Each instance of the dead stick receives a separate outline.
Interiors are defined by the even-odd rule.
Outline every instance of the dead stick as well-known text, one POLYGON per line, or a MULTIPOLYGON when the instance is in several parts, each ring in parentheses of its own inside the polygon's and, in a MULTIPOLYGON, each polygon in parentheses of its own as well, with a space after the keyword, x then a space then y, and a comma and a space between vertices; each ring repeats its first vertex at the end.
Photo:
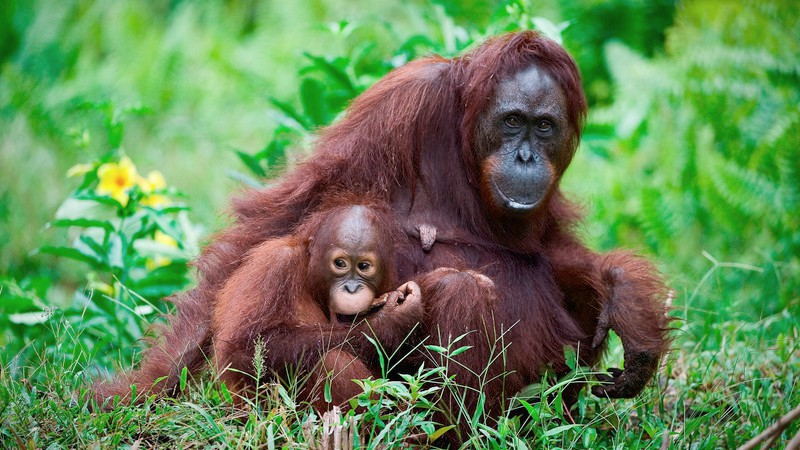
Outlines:
POLYGON ((317 440, 315 436, 316 433, 312 430, 314 425, 310 416, 302 426, 302 433, 306 441, 309 450, 317 450, 317 440))
POLYGON ((763 445, 761 449, 762 450, 767 450, 771 448, 775 443, 779 437, 782 431, 783 430, 781 430, 772 434, 769 438, 763 445))
POLYGON ((667 450, 669 449, 670 439, 670 431, 671 430, 668 429, 664 430, 662 436, 662 440, 660 448, 660 450, 667 450))
POLYGON ((800 406, 797 406, 796 408, 780 418, 771 426, 769 428, 752 439, 739 448, 739 450, 751 450, 761 443, 767 440, 774 435, 782 433, 783 431, 789 424, 800 416, 800 406))
POLYGON ((798 450, 799 447, 800 449, 800 430, 798 430, 798 431, 795 435, 791 440, 791 441, 786 444, 785 450, 798 450))

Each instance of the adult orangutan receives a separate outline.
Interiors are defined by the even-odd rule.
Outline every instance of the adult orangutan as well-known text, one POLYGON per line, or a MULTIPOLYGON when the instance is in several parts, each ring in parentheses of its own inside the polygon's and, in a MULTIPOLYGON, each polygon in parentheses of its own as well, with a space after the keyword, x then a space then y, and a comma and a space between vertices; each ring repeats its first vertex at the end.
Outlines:
MULTIPOLYGON (((234 200, 235 224, 219 233, 198 259, 199 286, 177 298, 178 319, 163 348, 175 368, 197 365, 211 345, 209 327, 217 296, 253 248, 270 239, 291 233, 328 198, 342 191, 377 196, 391 205, 394 220, 404 229, 407 239, 419 241, 394 257, 399 280, 433 278, 431 286, 446 285, 449 291, 431 296, 423 289, 426 324, 435 343, 470 332, 459 344, 473 347, 456 357, 464 366, 450 365, 458 383, 484 391, 487 411, 495 414, 503 409, 506 396, 537 380, 546 366, 565 371, 563 345, 577 347, 582 364, 595 365, 605 348, 608 329, 620 335, 625 355, 624 371, 613 370, 593 392, 606 397, 631 397, 640 392, 655 372, 668 346, 665 288, 655 268, 646 261, 622 250, 600 255, 585 247, 572 230, 580 216, 559 190, 559 183, 579 143, 586 107, 576 63, 558 44, 532 31, 500 35, 458 58, 427 57, 396 69, 355 100, 339 122, 321 132, 311 156, 268 188, 247 191, 234 200), (504 368, 492 364, 486 385, 470 374, 485 369, 499 335, 507 349, 504 368), (493 281, 496 298, 486 300, 491 293, 473 287, 475 278, 458 271, 435 271, 443 266, 477 270, 493 281), (457 293, 460 284, 471 288, 457 293)), ((175 386, 175 369, 154 376, 169 375, 162 386, 175 386)), ((477 396, 467 393, 465 414, 471 414, 477 396)))

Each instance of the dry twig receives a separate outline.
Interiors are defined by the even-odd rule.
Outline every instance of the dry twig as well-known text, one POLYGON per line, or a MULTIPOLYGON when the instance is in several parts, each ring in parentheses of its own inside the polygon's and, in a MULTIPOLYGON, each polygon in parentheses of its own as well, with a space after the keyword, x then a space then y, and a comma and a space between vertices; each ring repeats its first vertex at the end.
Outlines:
MULTIPOLYGON (((800 406, 797 407, 776 421, 776 423, 740 447, 739 450, 751 450, 757 447, 761 443, 767 441, 763 449, 768 449, 776 441, 778 436, 784 431, 789 424, 800 416, 800 406)), ((794 437, 791 441, 795 441, 794 437)), ((787 449, 790 447, 787 444, 787 449)))

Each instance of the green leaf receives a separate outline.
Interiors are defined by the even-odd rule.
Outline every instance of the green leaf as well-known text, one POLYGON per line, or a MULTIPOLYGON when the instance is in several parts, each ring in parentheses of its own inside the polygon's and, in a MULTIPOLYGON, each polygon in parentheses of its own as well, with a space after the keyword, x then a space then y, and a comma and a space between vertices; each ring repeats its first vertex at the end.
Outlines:
POLYGON ((437 366, 421 374, 419 378, 424 380, 429 378, 435 375, 438 375, 446 371, 446 368, 441 366, 437 366))
POLYGON ((232 396, 225 383, 223 381, 220 386, 220 391, 224 400, 228 403, 233 403, 233 399, 232 396))
POLYGON ((543 437, 548 437, 558 435, 563 433, 568 430, 581 426, 577 424, 567 424, 569 425, 564 425, 552 428, 547 430, 543 433, 543 437))
POLYGON ((309 58, 313 63, 313 67, 317 68, 342 87, 348 90, 349 93, 353 96, 357 95, 358 93, 350 78, 346 72, 324 58, 305 53, 305 56, 309 58))
POLYGON ((93 168, 82 176, 81 182, 77 190, 80 191, 87 190, 98 181, 97 174, 97 169, 101 163, 95 161, 93 164, 93 168))
POLYGON ((257 176, 260 177, 266 177, 266 172, 261 165, 258 159, 249 154, 242 151, 237 150, 236 153, 239 158, 247 168, 257 176))
POLYGON ((49 318, 49 314, 44 311, 40 311, 36 312, 32 312, 12 314, 8 315, 9 321, 14 324, 30 326, 34 325, 45 324, 49 318))
POLYGON ((293 409, 295 407, 295 403, 294 401, 287 391, 282 385, 278 385, 277 389, 279 395, 283 401, 285 405, 293 409))
POLYGON ((447 353, 447 349, 443 347, 434 345, 425 345, 425 348, 431 351, 438 353, 443 354, 447 353))
POLYGON ((296 109, 287 103, 282 102, 272 97, 271 103, 280 110, 286 118, 291 120, 293 122, 299 127, 305 130, 310 130, 310 126, 302 115, 295 110, 296 109))
POLYGON ((472 348, 472 346, 463 346, 455 350, 451 353, 450 354, 451 357, 454 357, 472 348))
MULTIPOLYGON (((126 266, 125 261, 125 246, 120 235, 116 234, 110 235, 107 251, 105 257, 110 267, 122 269, 126 266)), ((102 251, 102 249, 98 249, 98 253, 102 251)), ((89 242, 95 242, 91 240, 86 240, 89 242)), ((80 237, 84 239, 84 236, 80 237)))
POLYGON ((176 280, 172 283, 161 283, 142 287, 136 284, 131 285, 136 288, 137 294, 148 299, 162 299, 182 290, 187 286, 189 280, 187 279, 180 282, 176 280))
POLYGON ((83 200, 87 200, 106 205, 113 207, 113 211, 122 206, 120 202, 109 196, 97 195, 91 192, 86 191, 84 192, 77 193, 70 199, 83 200))
POLYGON ((112 233, 115 229, 114 224, 106 220, 100 220, 85 218, 79 218, 77 219, 57 219, 50 223, 54 226, 61 227, 74 227, 91 228, 93 227, 102 228, 112 233))
POLYGON ((178 229, 173 223, 172 218, 154 211, 147 217, 154 222, 158 229, 173 239, 182 247, 184 244, 183 237, 178 229))
POLYGON ((267 427, 267 434, 266 438, 267 444, 267 450, 275 450, 274 426, 276 426, 276 424, 270 423, 267 427))
POLYGON ((447 432, 455 428, 455 425, 449 425, 444 427, 440 428, 435 432, 429 436, 430 441, 433 442, 447 432))
POLYGON ((26 293, 20 290, 17 292, 12 292, 16 290, 3 283, 0 283, 0 316, 20 313, 37 312, 41 312, 41 308, 36 305, 36 300, 26 293))
POLYGON ((403 43, 399 48, 397 53, 406 54, 409 60, 415 58, 420 52, 417 51, 418 47, 423 49, 423 53, 429 51, 436 46, 428 36, 418 34, 412 36, 403 43))
POLYGON ((190 211, 190 207, 184 204, 176 203, 171 205, 156 209, 145 205, 144 209, 158 213, 160 215, 175 214, 184 211, 190 211))
MULTIPOLYGON (((91 194, 76 194, 76 196, 67 198, 59 207, 55 214, 56 222, 70 220, 89 220, 106 221, 114 218, 116 209, 105 208, 103 204, 108 198, 95 196, 91 194)), ((112 199, 114 207, 118 206, 117 202, 112 199)))
POLYGON ((152 239, 139 239, 134 242, 133 247, 140 256, 145 257, 151 257, 162 256, 174 260, 187 260, 191 257, 183 249, 156 241, 152 239))
POLYGON ((450 342, 450 344, 451 346, 455 344, 464 338, 472 332, 467 332, 458 336, 450 342))
POLYGON ((159 298, 168 296, 184 288, 189 281, 187 267, 184 262, 173 262, 173 263, 156 269, 147 273, 141 278, 128 281, 130 289, 147 298, 159 298))
MULTIPOLYGON (((293 136, 297 135, 296 131, 280 125, 273 135, 272 139, 268 145, 254 155, 252 157, 258 165, 260 172, 253 172, 258 176, 262 178, 268 177, 280 167, 278 163, 286 154, 286 148, 294 142, 294 139, 286 136, 293 136)), ((249 180, 245 180, 249 185, 249 180)), ((256 185, 260 187, 261 183, 256 185)))
POLYGON ((473 428, 477 428, 479 422, 482 415, 484 411, 486 397, 484 392, 480 392, 478 398, 478 402, 474 411, 471 419, 471 423, 473 428))
POLYGON ((379 364, 381 369, 381 374, 386 374, 385 359, 383 353, 381 344, 366 334, 365 337, 376 349, 379 360, 379 364))
POLYGON ((535 422, 539 422, 539 413, 537 409, 526 400, 519 398, 515 398, 526 410, 531 418, 535 422))
POLYGON ((222 438, 225 434, 223 431, 206 409, 196 404, 188 402, 184 402, 183 405, 187 406, 195 410, 205 421, 203 422, 198 421, 195 423, 203 428, 203 433, 214 437, 218 440, 222 440, 222 438))
POLYGON ((186 388, 188 376, 188 369, 185 365, 181 370, 179 387, 181 391, 184 391, 186 388))
MULTIPOLYGON (((284 157, 286 153, 286 149, 290 144, 290 140, 285 138, 275 137, 258 155, 259 158, 266 160, 267 166, 268 168, 272 168, 277 164, 279 159, 284 157)), ((280 131, 279 129, 276 134, 280 131)))
POLYGON ((323 84, 317 80, 312 78, 305 78, 302 82, 300 88, 300 96, 305 116, 311 124, 317 127, 327 124, 328 120, 328 115, 326 106, 324 101, 325 97, 325 88, 323 84))
POLYGON ((577 353, 574 347, 567 345, 566 344, 563 348, 565 358, 565 362, 570 369, 574 371, 577 366, 577 353))
POLYGON ((111 119, 106 122, 106 126, 108 133, 108 141, 109 147, 115 149, 120 147, 124 132, 124 123, 115 119, 111 119))
MULTIPOLYGON (((597 436, 597 432, 595 428, 590 427, 583 430, 583 444, 584 448, 592 448, 592 443, 596 440, 597 436)), ((651 436, 655 436, 652 433, 651 436)))
POLYGON ((102 260, 93 255, 77 249, 69 247, 44 245, 38 249, 39 252, 67 258, 87 263, 95 267, 103 266, 104 264, 102 260))
MULTIPOLYGON (((350 53, 350 67, 358 67, 363 63, 369 64, 367 60, 373 50, 377 47, 374 42, 368 41, 370 42, 364 42, 355 47, 350 53)), ((383 71, 380 71, 377 75, 384 75, 383 71)))

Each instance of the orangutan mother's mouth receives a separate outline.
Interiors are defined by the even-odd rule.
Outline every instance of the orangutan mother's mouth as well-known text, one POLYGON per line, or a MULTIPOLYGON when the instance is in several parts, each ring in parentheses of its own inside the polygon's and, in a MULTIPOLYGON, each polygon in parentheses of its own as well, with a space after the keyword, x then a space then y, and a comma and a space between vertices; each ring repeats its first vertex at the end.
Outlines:
POLYGON ((535 209, 540 203, 541 199, 529 202, 518 201, 510 197, 492 180, 492 186, 495 192, 502 201, 506 208, 516 212, 526 212, 535 209))

